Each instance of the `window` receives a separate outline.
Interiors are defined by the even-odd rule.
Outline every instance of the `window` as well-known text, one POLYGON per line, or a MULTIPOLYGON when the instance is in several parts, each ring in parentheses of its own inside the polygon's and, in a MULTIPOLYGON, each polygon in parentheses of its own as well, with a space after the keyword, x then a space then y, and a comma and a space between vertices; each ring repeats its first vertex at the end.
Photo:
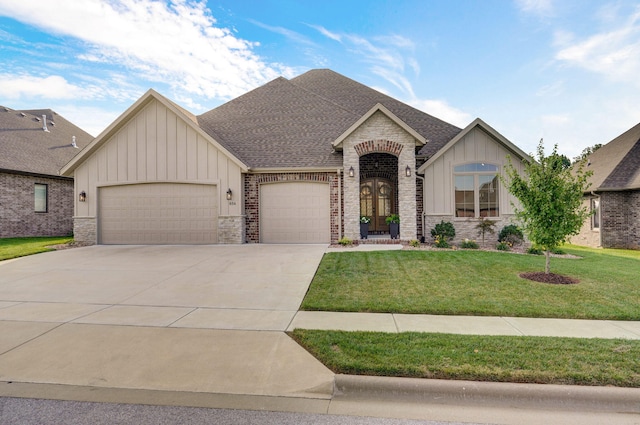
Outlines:
POLYGON ((476 218, 483 217, 499 217, 499 197, 498 166, 490 164, 480 163, 471 163, 454 167, 455 201, 455 216, 476 218))
POLYGON ((598 198, 593 198, 591 199, 592 223, 592 229, 600 229, 600 199, 598 198))
POLYGON ((45 184, 40 184, 36 183, 34 186, 34 208, 35 212, 48 212, 48 186, 45 184))

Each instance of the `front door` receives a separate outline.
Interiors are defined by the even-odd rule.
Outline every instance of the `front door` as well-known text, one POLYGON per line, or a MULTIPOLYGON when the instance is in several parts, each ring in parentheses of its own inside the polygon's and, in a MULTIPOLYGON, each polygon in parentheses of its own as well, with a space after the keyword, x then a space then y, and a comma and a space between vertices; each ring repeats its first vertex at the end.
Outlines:
POLYGON ((395 212, 393 203, 394 199, 393 185, 391 181, 387 179, 377 177, 362 180, 360 186, 360 215, 370 217, 369 233, 389 233, 389 227, 385 221, 386 217, 395 212))

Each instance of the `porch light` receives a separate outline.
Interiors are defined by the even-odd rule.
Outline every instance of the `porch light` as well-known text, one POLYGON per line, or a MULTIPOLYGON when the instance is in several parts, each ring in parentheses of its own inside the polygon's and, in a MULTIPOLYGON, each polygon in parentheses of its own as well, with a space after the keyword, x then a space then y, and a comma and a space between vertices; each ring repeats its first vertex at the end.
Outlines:
POLYGON ((349 177, 354 177, 355 173, 355 171, 352 165, 349 170, 349 177))
POLYGON ((226 193, 226 199, 228 200, 232 200, 232 190, 229 188, 226 193))
POLYGON ((82 202, 86 202, 86 193, 85 191, 81 191, 79 194, 79 201, 82 202))
POLYGON ((406 177, 411 177, 411 169, 409 165, 407 165, 405 171, 406 177))

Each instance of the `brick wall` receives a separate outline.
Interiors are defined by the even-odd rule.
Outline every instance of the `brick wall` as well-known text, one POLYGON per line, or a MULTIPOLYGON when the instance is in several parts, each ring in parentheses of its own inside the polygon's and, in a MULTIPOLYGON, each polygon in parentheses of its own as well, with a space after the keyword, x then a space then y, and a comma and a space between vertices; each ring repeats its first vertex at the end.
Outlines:
POLYGON ((254 174, 244 174, 245 210, 245 222, 246 242, 251 243, 259 243, 260 239, 260 233, 259 222, 260 224, 259 208, 260 184, 265 183, 295 181, 318 182, 328 182, 330 186, 330 210, 331 243, 336 243, 340 238, 340 227, 341 225, 339 212, 341 209, 339 202, 340 197, 339 192, 338 175, 334 172, 302 172, 300 173, 276 173, 254 174))
POLYGON ((640 249, 640 191, 626 191, 624 192, 605 192, 601 194, 601 220, 602 246, 605 248, 619 248, 640 249))
POLYGON ((6 173, 0 173, 0 237, 58 236, 70 235, 73 230, 73 179, 39 177, 6 173), (47 185, 48 197, 48 211, 44 213, 34 212, 34 187, 35 183, 47 185))

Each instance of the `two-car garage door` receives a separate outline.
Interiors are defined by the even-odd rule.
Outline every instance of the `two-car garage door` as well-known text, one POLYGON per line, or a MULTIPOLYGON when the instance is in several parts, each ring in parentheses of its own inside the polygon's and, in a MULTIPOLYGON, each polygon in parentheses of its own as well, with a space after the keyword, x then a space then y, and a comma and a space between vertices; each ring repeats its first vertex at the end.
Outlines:
POLYGON ((203 184, 150 183, 101 187, 99 191, 99 243, 106 244, 210 244, 218 242, 218 198, 216 185, 203 184))
POLYGON ((305 182, 283 182, 284 183, 261 184, 260 189, 260 241, 264 243, 330 243, 330 198, 329 184, 325 183, 305 182))

